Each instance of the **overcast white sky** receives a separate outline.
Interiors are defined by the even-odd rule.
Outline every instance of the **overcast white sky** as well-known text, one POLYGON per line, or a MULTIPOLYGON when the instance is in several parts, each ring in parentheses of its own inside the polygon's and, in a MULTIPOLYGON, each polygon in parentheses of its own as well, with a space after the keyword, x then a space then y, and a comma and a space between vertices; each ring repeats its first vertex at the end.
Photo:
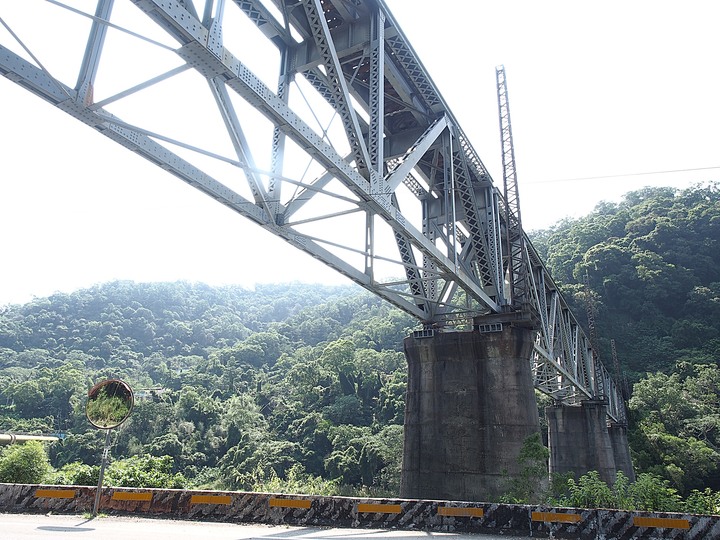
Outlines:
MULTIPOLYGON (((546 228, 564 217, 585 215, 601 200, 618 201, 625 192, 652 184, 680 187, 720 178, 720 74, 718 68, 720 4, 714 1, 552 1, 386 0, 392 12, 496 182, 502 181, 494 66, 504 63, 507 73, 524 228, 546 228)), ((1 77, 0 86, 0 232, 2 260, 0 267, 0 305, 26 301, 58 291, 68 292, 110 280, 161 281, 188 280, 216 284, 280 283, 293 281, 343 283, 347 280, 256 226, 1 77)), ((12 25, 18 0, 0 0, 0 16, 12 25)), ((46 39, 66 39, 62 32, 42 32, 46 39)), ((9 36, 0 28, 0 43, 9 46, 9 36)), ((92 6, 95 2, 75 0, 74 4, 92 6)), ((36 0, 23 0, 22 5, 42 4, 36 0)), ((54 18, 43 25, 59 24, 54 18)))

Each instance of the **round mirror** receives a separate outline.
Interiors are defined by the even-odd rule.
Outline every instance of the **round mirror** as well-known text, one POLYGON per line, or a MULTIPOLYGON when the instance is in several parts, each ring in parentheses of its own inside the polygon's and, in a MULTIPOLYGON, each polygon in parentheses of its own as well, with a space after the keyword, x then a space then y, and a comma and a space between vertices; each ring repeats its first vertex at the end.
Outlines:
POLYGON ((90 423, 94 426, 101 429, 112 429, 123 423, 129 416, 134 404, 134 398, 132 390, 128 384, 118 379, 100 381, 89 390, 86 408, 86 415, 90 423))

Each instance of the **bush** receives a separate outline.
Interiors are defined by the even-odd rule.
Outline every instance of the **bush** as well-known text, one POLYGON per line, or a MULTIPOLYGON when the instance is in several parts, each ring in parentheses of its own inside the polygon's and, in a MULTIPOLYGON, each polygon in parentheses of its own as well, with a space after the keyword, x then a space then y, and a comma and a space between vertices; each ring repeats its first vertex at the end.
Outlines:
POLYGON ((698 514, 711 514, 715 515, 720 514, 720 492, 713 492, 711 489, 707 488, 703 491, 693 490, 684 502, 684 509, 686 512, 698 514))
POLYGON ((171 488, 184 489, 188 483, 186 478, 181 474, 172 474, 173 458, 169 456, 158 457, 147 455, 137 455, 129 458, 116 461, 108 467, 105 477, 105 484, 120 487, 171 488))
POLYGON ((616 480, 612 486, 608 486, 600 477, 598 471, 591 471, 580 478, 577 482, 572 478, 568 480, 568 495, 559 501, 560 505, 582 508, 608 508, 626 510, 657 511, 671 512, 689 510, 691 505, 701 510, 712 506, 713 500, 711 491, 704 494, 697 493, 694 499, 685 503, 675 489, 671 487, 668 481, 648 473, 639 474, 636 481, 631 483, 627 477, 621 472, 617 473, 616 480))
POLYGON ((671 487, 668 481, 654 475, 648 473, 644 473, 639 475, 630 488, 631 504, 632 508, 623 508, 628 510, 661 511, 670 512, 683 510, 682 499, 675 489, 671 487))
POLYGON ((547 497, 547 492, 549 487, 547 462, 549 455, 549 451, 543 444, 539 433, 534 433, 524 440, 518 456, 519 474, 509 482, 509 486, 506 493, 502 498, 502 502, 510 503, 535 504, 540 502, 547 497))
POLYGON ((93 466, 78 462, 74 462, 65 465, 49 476, 48 481, 53 484, 64 485, 96 486, 99 478, 99 466, 93 466))
POLYGON ((568 506, 580 508, 615 508, 616 504, 615 497, 611 489, 600 477, 598 471, 592 471, 582 476, 577 482, 571 478, 568 481, 569 495, 564 504, 568 506))
POLYGON ((254 472, 255 480, 252 490, 256 492, 308 494, 315 495, 334 496, 339 494, 339 482, 336 480, 325 480, 318 476, 311 475, 306 473, 302 465, 296 463, 287 472, 285 479, 279 478, 273 469, 266 470, 259 465, 254 472))
POLYGON ((23 444, 14 444, 7 447, 0 452, 0 482, 13 483, 34 484, 41 483, 44 477, 50 472, 51 468, 48 458, 43 445, 37 441, 29 441, 23 444))

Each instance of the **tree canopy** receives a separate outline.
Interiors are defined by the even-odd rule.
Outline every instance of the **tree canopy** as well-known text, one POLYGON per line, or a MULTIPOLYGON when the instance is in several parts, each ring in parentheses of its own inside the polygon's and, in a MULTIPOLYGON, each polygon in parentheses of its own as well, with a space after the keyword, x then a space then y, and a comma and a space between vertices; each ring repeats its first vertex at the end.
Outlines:
POLYGON ((629 403, 631 448, 635 467, 639 472, 657 474, 684 495, 708 487, 718 491, 720 487, 720 314, 720 194, 717 183, 683 190, 668 188, 648 188, 627 194, 620 203, 602 203, 590 214, 579 219, 563 221, 551 229, 537 233, 535 244, 576 313, 582 313, 590 296, 597 311, 595 319, 601 361, 614 373, 611 339, 615 341, 621 379, 627 379, 633 388, 629 403))
POLYGON ((534 243, 556 280, 561 284, 569 302, 574 301, 577 313, 584 313, 585 290, 583 286, 585 275, 597 303, 596 329, 602 356, 608 365, 611 358, 610 340, 614 339, 626 373, 633 382, 647 372, 672 370, 678 361, 697 363, 716 363, 720 355, 720 199, 717 184, 679 190, 671 188, 648 188, 627 194, 620 203, 601 203, 590 215, 574 220, 565 220, 549 230, 537 233, 534 243))
MULTIPOLYGON (((103 440, 84 418, 87 389, 102 378, 121 378, 137 390, 134 413, 116 434, 112 454, 119 460, 140 456, 115 475, 129 482, 127 471, 158 470, 181 477, 187 485, 245 489, 294 476, 338 491, 344 485, 381 492, 397 488, 404 403, 405 360, 401 351, 402 337, 414 329, 415 321, 355 286, 328 287, 297 284, 257 287, 253 292, 237 287, 212 288, 199 284, 114 282, 69 294, 58 294, 22 305, 5 307, 0 318, 0 429, 17 432, 62 433, 64 439, 49 450, 59 478, 87 478, 89 472, 78 465, 97 466, 103 440), (162 465, 147 460, 168 458, 162 465)), ((91 406, 109 408, 104 400, 95 400, 91 406)))
MULTIPOLYGON (((99 461, 104 437, 85 421, 87 390, 101 379, 116 378, 129 382, 137 394, 132 416, 114 433, 112 453, 119 483, 140 479, 157 484, 240 489, 279 489, 303 486, 324 493, 398 494, 407 370, 401 342, 418 323, 379 298, 355 286, 335 287, 303 284, 261 285, 252 290, 229 286, 211 287, 201 284, 112 282, 66 294, 57 294, 24 304, 0 307, 0 432, 62 434, 63 440, 48 449, 57 482, 88 481, 99 461)), ((720 489, 720 245, 720 200, 717 184, 686 189, 655 188, 628 193, 620 203, 602 203, 590 214, 532 234, 532 240, 581 322, 588 297, 593 300, 600 359, 613 371, 611 339, 615 342, 621 375, 634 387, 629 403, 631 448, 638 475, 646 474, 683 497, 720 489)), ((579 498, 594 484, 590 477, 573 488, 579 498)), ((517 493, 527 492, 527 486, 515 486, 517 493)))

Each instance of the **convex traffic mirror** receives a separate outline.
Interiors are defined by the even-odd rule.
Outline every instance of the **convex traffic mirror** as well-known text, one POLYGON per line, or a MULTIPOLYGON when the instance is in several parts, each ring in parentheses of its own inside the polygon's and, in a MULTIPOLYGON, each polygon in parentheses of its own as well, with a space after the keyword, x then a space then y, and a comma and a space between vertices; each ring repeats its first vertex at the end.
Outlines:
POLYGON ((117 427, 127 419, 133 409, 134 399, 132 390, 128 384, 121 380, 115 379, 109 379, 97 383, 89 390, 86 408, 86 415, 89 422, 94 426, 101 429, 112 429, 117 427))

